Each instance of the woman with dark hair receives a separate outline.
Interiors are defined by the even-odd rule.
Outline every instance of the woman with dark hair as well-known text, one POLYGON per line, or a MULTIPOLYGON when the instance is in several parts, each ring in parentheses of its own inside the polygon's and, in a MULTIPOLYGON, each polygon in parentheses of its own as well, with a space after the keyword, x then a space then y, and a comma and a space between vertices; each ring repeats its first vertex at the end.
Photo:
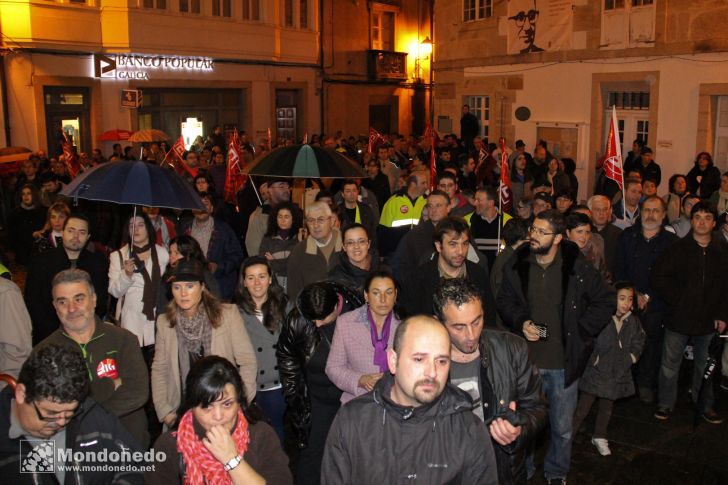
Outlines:
POLYGON ((525 154, 520 154, 515 159, 511 173, 511 178, 514 207, 524 198, 531 198, 532 194, 532 189, 533 179, 527 168, 527 159, 525 154))
POLYGON ((568 176, 569 180, 570 190, 574 197, 574 198, 578 197, 578 179, 575 174, 576 169, 576 165, 575 161, 571 158, 562 158, 561 162, 563 165, 563 169, 564 173, 568 176))
POLYGON ((279 285, 285 290, 287 286, 287 264, 290 253, 294 246, 304 238, 301 230, 303 223, 303 216, 301 210, 291 202, 287 201, 280 203, 272 208, 268 220, 267 230, 261 242, 259 254, 267 260, 275 274, 279 285))
POLYGON ((192 237, 188 235, 179 235, 170 240, 169 249, 169 263, 166 271, 162 279, 162 291, 159 292, 158 301, 158 309, 164 309, 172 298, 171 287, 171 280, 174 269, 181 260, 195 260, 201 263, 204 269, 204 283, 209 292, 214 296, 220 298, 220 293, 218 283, 208 268, 208 263, 197 241, 192 237))
POLYGON ((728 170, 721 175, 720 180, 720 184, 719 189, 714 192, 711 197, 709 201, 712 206, 716 208, 719 215, 724 212, 728 212, 728 170))
POLYGON ((31 254, 34 240, 33 233, 43 227, 45 220, 45 211, 39 202, 37 190, 33 184, 25 184, 20 188, 18 205, 8 215, 8 240, 10 248, 14 253, 16 263, 26 265, 29 261, 31 254))
POLYGON ((157 304, 157 295, 162 281, 161 276, 165 271, 169 260, 168 251, 162 246, 157 244, 153 223, 145 213, 138 211, 136 215, 129 218, 123 229, 122 247, 111 254, 109 270, 109 293, 118 299, 115 316, 120 325, 136 335, 142 348, 154 346, 155 341, 155 323, 158 311, 157 304))
POLYGON ((679 174, 674 174, 669 178, 668 187, 669 193, 662 197, 667 207, 667 218, 670 223, 679 218, 681 214, 681 203, 682 199, 687 193, 687 179, 685 175, 679 174))
POLYGON ((279 375, 276 349, 282 324, 285 318, 287 308, 287 298, 283 289, 276 283, 270 263, 264 257, 255 256, 245 259, 242 265, 235 299, 242 318, 254 349, 257 349, 256 356, 258 366, 256 403, 271 422, 282 443, 284 438, 283 419, 286 407, 279 375))
POLYGON ((720 172, 718 168, 714 166, 712 156, 707 152, 700 152, 696 157, 693 168, 687 173, 687 183, 689 192, 699 195, 702 200, 708 200, 712 195, 720 186, 720 172))
POLYGON ((33 253, 42 253, 53 249, 62 245, 62 231, 66 220, 70 214, 70 209, 65 202, 57 202, 48 207, 45 225, 39 230, 33 233, 33 253))
POLYGON ((279 365, 280 375, 289 415, 292 423, 295 443, 302 450, 297 465, 296 484, 320 484, 320 470, 324 447, 330 426, 340 406, 341 391, 330 381, 325 372, 326 365, 338 315, 362 306, 363 300, 355 291, 335 282, 317 282, 304 287, 296 299, 295 306, 289 313, 282 328, 276 353, 279 365))
POLYGON ((245 387, 234 365, 224 358, 217 356, 208 356, 200 359, 192 366, 186 378, 184 400, 179 409, 179 418, 176 432, 167 431, 156 441, 154 448, 156 457, 164 453, 166 459, 155 462, 154 471, 147 472, 146 479, 147 483, 172 484, 292 484, 286 456, 269 425, 258 419, 255 408, 247 404, 245 387))
POLYGON ((208 292, 204 283, 204 268, 200 262, 193 259, 178 262, 172 273, 171 280, 173 299, 167 307, 166 312, 160 315, 157 324, 157 338, 151 372, 152 397, 159 420, 169 427, 173 425, 178 417, 177 411, 184 391, 183 385, 193 364, 204 356, 215 355, 223 357, 235 364, 245 385, 247 402, 251 402, 255 396, 255 381, 257 370, 255 355, 242 319, 235 305, 223 303, 208 292))
POLYGON ((604 241, 598 234, 594 234, 593 226, 590 217, 583 213, 576 212, 566 216, 566 231, 567 239, 577 245, 582 253, 589 262, 604 276, 607 281, 611 281, 611 277, 607 269, 604 257, 604 241))
POLYGON ((387 370, 386 349, 391 347, 396 329, 400 322, 394 311, 397 295, 395 279, 387 269, 380 269, 370 273, 363 286, 366 304, 339 317, 326 367, 326 373, 330 380, 343 392, 341 399, 342 405, 358 396, 370 391, 387 370))

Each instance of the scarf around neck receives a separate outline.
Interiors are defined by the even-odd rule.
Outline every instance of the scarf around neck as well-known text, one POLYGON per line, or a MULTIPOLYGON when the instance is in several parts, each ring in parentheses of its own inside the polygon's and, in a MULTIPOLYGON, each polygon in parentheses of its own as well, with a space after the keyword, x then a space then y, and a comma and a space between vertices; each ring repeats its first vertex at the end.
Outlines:
MULTIPOLYGON (((230 475, 224 469, 224 465, 217 460, 204 445, 194 429, 194 422, 192 410, 188 410, 181 419, 177 434, 177 449, 182 456, 185 466, 184 485, 221 484, 219 485, 233 484, 230 475)), ((246 452, 250 441, 248 423, 240 409, 237 414, 237 420, 232 435, 238 452, 242 457, 246 452)))
POLYGON ((371 338, 374 349, 374 353, 373 364, 379 367, 380 372, 386 372, 388 368, 386 349, 387 349, 390 332, 393 313, 391 310, 385 319, 383 326, 381 338, 378 338, 377 327, 370 308, 367 305, 367 315, 371 333, 371 338))
POLYGON ((146 245, 142 247, 132 245, 132 258, 134 259, 136 266, 143 268, 140 272, 144 282, 143 296, 142 297, 143 307, 142 312, 149 321, 156 321, 157 291, 160 285, 161 279, 161 271, 155 244, 151 241, 146 245), (150 275, 144 262, 140 259, 138 255, 147 251, 149 249, 152 262, 152 273, 150 275))

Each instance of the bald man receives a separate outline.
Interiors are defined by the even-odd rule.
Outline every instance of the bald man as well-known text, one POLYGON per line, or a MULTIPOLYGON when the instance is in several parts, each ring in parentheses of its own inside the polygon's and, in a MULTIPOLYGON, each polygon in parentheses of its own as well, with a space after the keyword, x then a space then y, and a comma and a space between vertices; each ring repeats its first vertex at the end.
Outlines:
POLYGON ((349 402, 337 414, 328 436, 322 467, 321 484, 369 484, 398 483, 406 476, 423 483, 497 484, 497 475, 495 459, 490 437, 484 425, 472 412, 472 401, 467 393, 447 383, 450 366, 450 338, 444 327, 432 317, 420 315, 406 319, 396 330, 392 347, 387 350, 389 373, 380 379, 372 391, 349 402))

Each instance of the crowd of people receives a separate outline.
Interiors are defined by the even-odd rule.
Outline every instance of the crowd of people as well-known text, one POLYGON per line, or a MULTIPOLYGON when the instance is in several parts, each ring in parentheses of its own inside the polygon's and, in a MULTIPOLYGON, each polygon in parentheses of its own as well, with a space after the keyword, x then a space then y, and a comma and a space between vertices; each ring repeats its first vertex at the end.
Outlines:
MULTIPOLYGON (((650 148, 637 139, 624 162, 624 190, 599 169, 594 194, 580 204, 574 160, 556 158, 542 141, 530 153, 520 139, 504 154, 471 131, 472 120, 464 107, 461 138, 451 133, 436 142, 393 134, 368 152, 366 140, 314 134, 309 143, 341 151, 359 163, 367 177, 337 181, 250 177, 232 202, 224 200, 226 141, 218 126, 206 140, 197 140, 183 158, 196 175, 188 178, 206 209, 183 211, 145 207, 133 213, 110 204, 68 200, 58 192, 70 180, 63 160, 35 152, 3 186, 5 216, 0 287, 0 371, 17 379, 0 392, 0 470, 14 477, 35 452, 25 438, 53 440, 57 447, 88 451, 104 448, 163 451, 124 469, 78 471, 87 480, 165 483, 393 483, 408 479, 431 483, 523 483, 540 471, 549 483, 567 483, 573 441, 595 401, 599 403, 591 441, 599 455, 610 455, 608 426, 616 401, 637 394, 659 421, 668 421, 676 403, 678 377, 687 346, 693 361, 691 396, 702 421, 715 425, 724 421, 714 410, 714 386, 728 387, 728 353, 720 337, 728 320, 728 173, 720 174, 708 153, 699 153, 687 174, 670 175, 666 194, 658 195, 663 176, 650 148), (499 202, 502 157, 508 157, 513 211, 505 212, 499 202), (548 441, 543 464, 533 460, 538 437, 548 441), (722 358, 722 373, 706 381, 706 368, 722 358), (22 291, 10 278, 25 274, 22 291), (435 158, 436 180, 430 180, 430 158, 435 158)), ((119 159, 140 159, 118 145, 107 160, 99 150, 82 162, 82 168, 119 159)), ((149 144, 140 157, 150 163, 164 163, 165 145, 149 144)), ((262 151, 243 139, 246 159, 262 151)), ((69 472, 56 467, 55 478, 62 484, 69 472)))

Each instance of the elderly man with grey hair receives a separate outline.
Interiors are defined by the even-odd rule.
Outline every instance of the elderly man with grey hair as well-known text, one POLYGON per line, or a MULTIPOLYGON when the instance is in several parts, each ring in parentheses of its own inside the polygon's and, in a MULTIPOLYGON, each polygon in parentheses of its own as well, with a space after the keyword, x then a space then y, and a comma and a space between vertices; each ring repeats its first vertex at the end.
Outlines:
POLYGON ((308 206, 305 210, 305 221, 309 236, 294 247, 288 259, 288 280, 287 292, 290 299, 295 299, 302 288, 309 284, 326 279, 329 271, 340 258, 334 256, 342 251, 342 243, 339 231, 333 228, 335 222, 330 207, 324 202, 318 201, 308 206))
POLYGON ((614 275, 616 268, 616 252, 619 238, 622 230, 613 223, 612 205, 610 199, 603 195, 594 195, 588 199, 587 204, 591 212, 592 221, 596 229, 596 233, 604 239, 604 249, 605 261, 610 274, 614 275))

